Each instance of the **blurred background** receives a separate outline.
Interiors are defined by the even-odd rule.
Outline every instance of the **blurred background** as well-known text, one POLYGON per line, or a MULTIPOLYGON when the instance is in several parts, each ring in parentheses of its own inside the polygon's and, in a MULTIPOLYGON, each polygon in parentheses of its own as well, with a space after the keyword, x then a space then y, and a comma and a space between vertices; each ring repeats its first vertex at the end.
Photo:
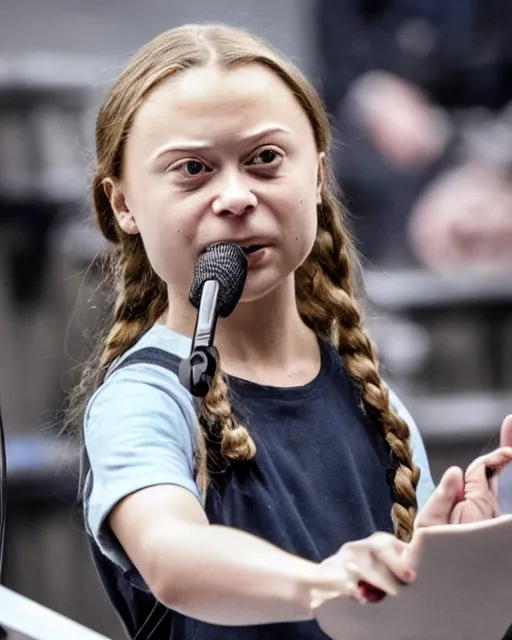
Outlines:
MULTIPOLYGON (((0 397, 7 438, 9 500, 3 584, 117 640, 124 637, 92 569, 77 503, 77 455, 73 444, 59 436, 59 422, 69 388, 89 350, 103 300, 96 258, 104 248, 89 220, 88 183, 94 148, 93 135, 95 113, 111 82, 135 50, 163 29, 190 22, 219 21, 250 28, 293 59, 319 90, 327 106, 336 135, 335 174, 346 197, 351 227, 362 257, 368 296, 368 323, 382 356, 385 376, 415 416, 427 445, 435 480, 449 464, 465 465, 474 457, 496 445, 499 426, 512 405, 512 4, 507 0, 259 0, 135 1, 1 0, 0 11, 0 397)), ((510 472, 502 480, 502 503, 512 511, 510 472)))

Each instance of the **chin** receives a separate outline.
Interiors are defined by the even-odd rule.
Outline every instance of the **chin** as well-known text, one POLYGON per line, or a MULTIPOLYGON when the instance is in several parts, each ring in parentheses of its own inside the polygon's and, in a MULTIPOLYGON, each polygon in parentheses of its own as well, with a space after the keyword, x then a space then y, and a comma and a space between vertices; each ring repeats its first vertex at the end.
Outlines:
POLYGON ((249 271, 245 286, 239 304, 253 303, 264 299, 270 296, 283 295, 286 288, 290 287, 293 291, 294 287, 294 270, 285 274, 275 274, 269 273, 269 269, 265 272, 261 272, 249 271))

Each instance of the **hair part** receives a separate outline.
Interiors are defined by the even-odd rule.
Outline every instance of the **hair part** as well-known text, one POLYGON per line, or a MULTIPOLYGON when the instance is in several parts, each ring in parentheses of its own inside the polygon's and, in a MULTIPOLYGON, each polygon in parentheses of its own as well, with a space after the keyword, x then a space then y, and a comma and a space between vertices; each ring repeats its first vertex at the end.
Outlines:
MULTIPOLYGON (((168 307, 167 288, 149 264, 140 236, 124 234, 118 224, 104 188, 105 179, 122 179, 125 144, 138 110, 152 90, 166 80, 191 68, 214 64, 227 70, 248 64, 260 64, 277 74, 290 89, 309 119, 318 151, 326 154, 325 170, 326 178, 322 187, 322 204, 318 206, 318 233, 312 252, 296 274, 296 293, 301 316, 308 325, 337 348, 349 376, 359 385, 364 406, 384 431, 387 442, 399 465, 393 482, 396 499, 393 514, 396 535, 405 541, 411 538, 416 510, 415 490, 419 473, 413 462, 407 425, 390 406, 388 392, 378 373, 378 362, 373 345, 364 330, 362 317, 357 300, 356 272, 358 263, 350 236, 345 227, 344 213, 337 197, 329 164, 330 130, 328 118, 317 93, 295 66, 287 62, 264 41, 241 30, 221 25, 199 26, 192 25, 170 30, 158 36, 139 51, 118 79, 98 115, 96 131, 97 163, 92 185, 94 209, 99 227, 106 239, 114 245, 111 263, 116 299, 111 326, 102 339, 99 347, 100 355, 86 370, 81 388, 82 398, 88 397, 115 359, 129 348, 156 322, 168 307)), ((215 377, 210 391, 202 402, 199 416, 204 440, 199 446, 196 468, 198 483, 205 487, 208 481, 207 454, 213 435, 218 437, 221 455, 226 459, 249 460, 255 455, 255 446, 249 432, 233 412, 225 375, 219 370, 215 377)))

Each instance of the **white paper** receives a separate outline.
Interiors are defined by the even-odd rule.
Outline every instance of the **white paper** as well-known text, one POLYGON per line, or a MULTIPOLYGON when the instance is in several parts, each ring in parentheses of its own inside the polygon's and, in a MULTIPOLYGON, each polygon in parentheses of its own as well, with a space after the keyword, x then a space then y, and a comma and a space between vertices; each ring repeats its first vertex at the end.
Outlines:
POLYGON ((508 515, 489 521, 472 525, 456 525, 435 527, 419 530, 410 546, 410 553, 417 563, 417 578, 415 582, 402 588, 396 597, 387 596, 379 602, 362 605, 347 598, 337 598, 322 605, 316 612, 317 619, 324 632, 335 640, 367 640, 374 638, 381 640, 501 640, 512 622, 512 516, 508 515))
POLYGON ((110 639, 75 622, 70 619, 0 585, 0 624, 11 630, 19 632, 34 640, 110 640, 110 639))

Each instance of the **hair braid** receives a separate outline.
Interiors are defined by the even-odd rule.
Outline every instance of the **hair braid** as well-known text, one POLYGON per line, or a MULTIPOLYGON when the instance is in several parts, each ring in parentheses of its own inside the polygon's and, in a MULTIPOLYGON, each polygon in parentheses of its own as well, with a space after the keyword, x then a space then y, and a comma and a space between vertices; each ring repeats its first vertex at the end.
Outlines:
MULTIPOLYGON (((209 392, 202 401, 199 418, 205 438, 207 451, 209 446, 210 435, 214 436, 220 446, 220 453, 223 458, 234 460, 250 460, 256 454, 256 447, 247 429, 239 420, 231 405, 229 390, 226 378, 219 366, 209 392)), ((205 466, 200 464, 200 468, 205 466)))
MULTIPOLYGON (((70 399, 63 430, 69 430, 75 425, 82 423, 86 404, 92 394, 103 381, 109 366, 115 359, 136 343, 139 337, 153 325, 164 312, 168 304, 166 287, 150 266, 145 253, 138 245, 142 244, 139 236, 126 236, 119 239, 115 250, 111 255, 106 257, 107 280, 111 281, 117 294, 115 301, 112 326, 99 342, 84 366, 81 379, 70 399)), ((85 489, 85 481, 89 465, 85 451, 82 431, 80 431, 81 452, 79 478, 79 490, 81 495, 85 489)))
POLYGON ((104 340, 100 361, 100 369, 104 372, 112 362, 129 348, 154 324, 167 308, 168 303, 166 286, 151 267, 146 257, 145 252, 141 250, 141 240, 139 236, 126 236, 121 240, 122 247, 118 249, 117 254, 112 260, 114 266, 110 273, 117 291, 117 297, 114 312, 114 323, 104 340))
POLYGON ((343 358, 346 371, 361 387, 362 400, 368 412, 383 425, 386 440, 397 463, 394 485, 395 501, 392 516, 397 537, 406 541, 411 539, 417 506, 415 489, 419 478, 419 471, 413 462, 409 439, 410 435, 408 425, 390 406, 388 389, 381 379, 375 349, 363 326, 363 319, 356 300, 352 269, 351 244, 345 240, 348 236, 341 223, 338 208, 333 197, 327 194, 319 211, 320 226, 312 254, 297 273, 297 291, 299 308, 304 319, 313 328, 336 346, 343 358))

